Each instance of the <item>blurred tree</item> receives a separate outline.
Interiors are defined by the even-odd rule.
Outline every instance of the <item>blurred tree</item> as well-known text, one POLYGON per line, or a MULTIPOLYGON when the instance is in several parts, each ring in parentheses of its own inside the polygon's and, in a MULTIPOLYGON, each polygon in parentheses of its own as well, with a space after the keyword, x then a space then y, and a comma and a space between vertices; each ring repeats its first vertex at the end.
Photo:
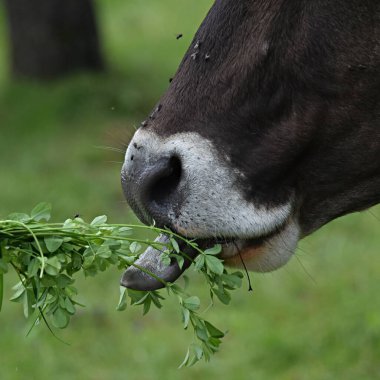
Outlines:
POLYGON ((16 77, 29 77, 39 79, 52 79, 77 70, 103 70, 103 62, 100 51, 95 17, 92 0, 5 0, 6 11, 8 16, 11 42, 12 72, 16 77))

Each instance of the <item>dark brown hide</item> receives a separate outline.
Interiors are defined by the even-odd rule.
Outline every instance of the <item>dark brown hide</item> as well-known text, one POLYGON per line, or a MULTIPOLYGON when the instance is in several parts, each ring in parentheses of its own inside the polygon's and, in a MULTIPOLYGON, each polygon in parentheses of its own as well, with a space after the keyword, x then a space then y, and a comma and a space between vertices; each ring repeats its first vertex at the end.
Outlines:
POLYGON ((270 205, 281 204, 293 197, 303 236, 307 235, 338 216, 366 208, 380 202, 380 2, 376 0, 238 0, 217 0, 199 29, 169 88, 160 101, 160 108, 144 126, 163 136, 189 131, 196 132, 215 143, 223 160, 225 152, 231 157, 231 164, 247 176, 240 184, 247 199, 258 204, 270 205))

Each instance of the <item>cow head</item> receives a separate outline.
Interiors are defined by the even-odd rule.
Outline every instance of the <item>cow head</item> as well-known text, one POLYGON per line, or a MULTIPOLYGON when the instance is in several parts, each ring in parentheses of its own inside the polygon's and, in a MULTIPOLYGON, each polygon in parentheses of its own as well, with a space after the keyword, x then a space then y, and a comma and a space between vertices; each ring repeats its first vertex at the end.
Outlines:
MULTIPOLYGON (((335 1, 291 2, 276 0, 217 0, 198 31, 169 88, 151 114, 136 133, 127 150, 122 171, 123 188, 130 206, 144 223, 167 227, 183 236, 200 239, 206 245, 221 239, 225 242, 221 256, 228 265, 239 265, 241 254, 249 269, 257 271, 271 271, 285 264, 292 255, 299 240, 339 216, 366 208, 380 201, 380 7, 378 1, 335 1)), ((140 264, 167 280, 173 281, 181 273, 177 265, 164 269, 159 261, 159 252, 150 247, 140 259, 140 264)), ((137 289, 154 289, 162 284, 132 267, 124 275, 122 284, 137 289)))

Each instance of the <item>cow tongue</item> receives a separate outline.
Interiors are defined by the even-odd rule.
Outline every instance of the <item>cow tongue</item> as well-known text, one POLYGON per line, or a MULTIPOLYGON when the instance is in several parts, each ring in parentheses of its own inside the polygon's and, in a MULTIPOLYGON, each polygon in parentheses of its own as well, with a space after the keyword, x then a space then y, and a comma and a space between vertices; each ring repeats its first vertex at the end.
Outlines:
MULTIPOLYGON (((191 264, 191 260, 196 256, 197 252, 182 241, 179 245, 185 260, 182 268, 179 267, 177 260, 172 259, 169 266, 164 265, 161 259, 162 251, 149 246, 139 257, 135 262, 135 266, 130 266, 124 273, 121 280, 121 285, 130 289, 142 291, 150 291, 159 289, 165 287, 165 282, 174 282, 191 264), (151 276, 147 272, 152 273, 155 277, 151 276), (147 270, 145 272, 138 267, 147 270)), ((155 241, 159 247, 160 244, 169 245, 170 241, 167 235, 161 234, 155 241)))

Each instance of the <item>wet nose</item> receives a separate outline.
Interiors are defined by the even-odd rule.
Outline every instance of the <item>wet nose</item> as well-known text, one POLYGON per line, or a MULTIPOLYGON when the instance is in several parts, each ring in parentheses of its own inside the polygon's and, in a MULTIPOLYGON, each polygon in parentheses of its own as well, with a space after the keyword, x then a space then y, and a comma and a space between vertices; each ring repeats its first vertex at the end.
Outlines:
POLYGON ((173 154, 161 154, 152 156, 143 146, 138 147, 132 145, 127 152, 126 159, 122 171, 122 185, 125 196, 129 204, 139 218, 143 223, 150 224, 154 221, 159 226, 169 226, 169 217, 180 201, 181 194, 180 189, 180 185, 182 174, 182 167, 180 158, 173 154))

